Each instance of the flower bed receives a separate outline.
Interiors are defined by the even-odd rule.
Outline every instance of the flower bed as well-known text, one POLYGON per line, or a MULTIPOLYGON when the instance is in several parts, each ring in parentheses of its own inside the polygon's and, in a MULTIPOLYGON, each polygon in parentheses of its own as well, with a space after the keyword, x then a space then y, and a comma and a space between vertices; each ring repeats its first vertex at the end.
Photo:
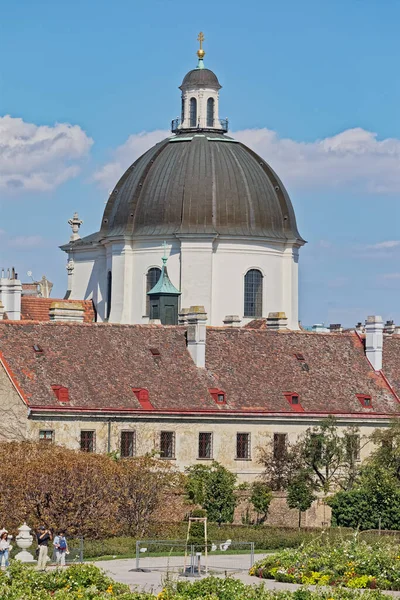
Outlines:
POLYGON ((282 592, 266 590, 261 582, 260 586, 246 585, 237 579, 209 577, 195 582, 181 581, 174 583, 167 583, 164 589, 156 596, 149 593, 132 592, 126 585, 117 583, 108 577, 99 569, 92 565, 75 565, 60 571, 38 572, 33 568, 14 562, 6 572, 0 572, 0 600, 109 600, 113 598, 117 600, 308 600, 384 600, 388 598, 379 591, 367 591, 347 590, 343 588, 313 592, 303 588, 293 592, 282 592))
POLYGON ((358 541, 357 536, 350 540, 344 540, 333 543, 323 536, 317 540, 299 548, 281 551, 258 562, 250 570, 251 575, 282 582, 299 583, 309 585, 317 585, 344 586, 350 588, 363 588, 393 590, 400 590, 400 550, 398 546, 387 542, 382 542, 371 545, 363 541, 358 541))

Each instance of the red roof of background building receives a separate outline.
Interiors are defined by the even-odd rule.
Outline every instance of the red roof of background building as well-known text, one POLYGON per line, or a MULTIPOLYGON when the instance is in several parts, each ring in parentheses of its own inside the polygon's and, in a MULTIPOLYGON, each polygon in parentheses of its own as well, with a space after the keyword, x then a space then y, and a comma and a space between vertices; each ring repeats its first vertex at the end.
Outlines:
POLYGON ((84 323, 94 322, 95 314, 92 300, 70 300, 25 296, 21 296, 21 320, 50 321, 50 307, 53 302, 57 302, 79 304, 84 307, 84 323))

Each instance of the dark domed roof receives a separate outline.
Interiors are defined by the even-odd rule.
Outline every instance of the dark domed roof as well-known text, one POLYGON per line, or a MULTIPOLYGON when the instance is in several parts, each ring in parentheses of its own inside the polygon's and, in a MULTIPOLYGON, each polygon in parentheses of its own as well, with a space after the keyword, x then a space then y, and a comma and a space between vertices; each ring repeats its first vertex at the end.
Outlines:
POLYGON ((185 76, 180 87, 182 89, 187 86, 192 87, 209 87, 219 89, 221 88, 221 86, 216 75, 211 70, 204 68, 197 68, 188 72, 185 76))
POLYGON ((227 136, 213 132, 193 133, 186 132, 166 139, 156 145, 139 158, 124 174, 110 196, 103 217, 101 230, 98 239, 116 235, 145 235, 200 234, 269 237, 284 240, 288 239, 302 241, 297 229, 294 212, 289 196, 278 177, 265 161, 243 144, 227 136))

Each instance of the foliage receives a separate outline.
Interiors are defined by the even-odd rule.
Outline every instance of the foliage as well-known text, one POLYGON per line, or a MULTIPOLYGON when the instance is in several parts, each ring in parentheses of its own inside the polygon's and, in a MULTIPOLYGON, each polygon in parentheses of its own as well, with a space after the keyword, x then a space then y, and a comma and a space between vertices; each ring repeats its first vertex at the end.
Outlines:
POLYGON ((283 600, 384 600, 385 596, 380 592, 348 590, 339 588, 332 591, 324 590, 312 591, 305 589, 300 589, 294 592, 272 590, 266 589, 262 583, 256 586, 252 585, 247 585, 237 579, 209 577, 192 583, 185 581, 179 581, 176 585, 168 586, 158 595, 158 600, 283 600))
POLYGON ((179 472, 172 468, 170 463, 151 456, 144 456, 134 459, 124 459, 119 462, 118 476, 119 486, 118 520, 126 524, 127 531, 132 534, 143 536, 149 525, 150 519, 158 507, 162 505, 164 517, 168 516, 169 510, 172 506, 171 501, 165 502, 167 495, 170 499, 174 494, 178 494, 182 490, 183 477, 179 472))
POLYGON ((0 521, 10 530, 15 530, 25 519, 33 528, 42 523, 52 529, 64 529, 69 537, 80 535, 87 537, 103 537, 109 533, 127 532, 143 535, 155 510, 163 503, 166 518, 173 504, 165 501, 166 496, 173 496, 180 484, 180 477, 175 469, 165 462, 151 457, 119 460, 103 455, 66 449, 60 446, 29 442, 10 442, 0 445, 0 479, 3 483, 0 498, 0 521))
POLYGON ((357 428, 351 426, 343 432, 338 426, 335 418, 331 416, 322 420, 318 425, 306 430, 295 443, 287 443, 284 448, 279 448, 279 452, 274 452, 271 446, 260 450, 259 462, 264 465, 264 480, 274 490, 286 490, 294 480, 299 478, 308 479, 313 488, 326 494, 335 488, 351 489, 357 478, 359 469, 357 459, 360 441, 357 428))
POLYGON ((287 496, 286 500, 289 508, 296 509, 299 511, 299 529, 301 525, 301 513, 310 508, 315 498, 313 492, 313 488, 309 481, 305 478, 300 476, 292 481, 289 485, 287 492, 287 496))
POLYGON ((396 419, 386 430, 377 430, 372 434, 371 439, 375 446, 374 450, 362 466, 360 474, 353 489, 349 491, 336 493, 328 502, 332 509, 332 523, 336 525, 356 527, 363 529, 381 528, 386 529, 400 529, 400 424, 396 419))
POLYGON ((210 466, 198 465, 186 469, 187 478, 186 481, 186 492, 190 500, 201 505, 207 512, 209 521, 221 523, 233 521, 234 511, 236 504, 235 489, 236 475, 214 460, 210 466))
POLYGON ((332 543, 327 536, 322 534, 320 538, 306 545, 302 545, 298 549, 284 550, 274 555, 269 556, 255 564, 249 573, 260 577, 274 579, 278 581, 306 584, 326 585, 394 590, 400 590, 400 558, 398 548, 387 542, 382 542, 371 545, 364 541, 359 541, 357 532, 353 538, 332 543))
MULTIPOLYGON (((194 545, 195 552, 204 552, 206 544, 209 551, 211 548, 211 544, 208 539, 208 535, 206 541, 205 530, 205 525, 204 521, 192 521, 190 524, 190 533, 188 541, 188 545, 194 545)), ((191 517, 198 518, 205 518, 207 515, 206 511, 202 509, 199 509, 192 511, 191 517)))
POLYGON ((118 583, 109 578, 99 569, 90 565, 81 565, 45 573, 38 572, 30 567, 14 562, 8 572, 0 572, 0 597, 4 600, 107 600, 114 598, 121 600, 179 600, 384 600, 384 595, 378 592, 365 591, 361 597, 360 591, 339 589, 329 592, 323 590, 313 592, 303 589, 292 592, 282 592, 266 589, 262 583, 256 586, 247 585, 236 579, 209 577, 192 583, 185 581, 174 583, 167 583, 165 587, 157 596, 144 592, 131 592, 127 585, 118 583))
POLYGON ((5 572, 0 572, 0 597, 4 600, 49 600, 54 598, 58 600, 105 600, 113 597, 122 600, 155 600, 153 595, 131 593, 128 586, 114 581, 98 568, 92 565, 74 565, 66 569, 43 573, 16 561, 12 561, 9 569, 5 572))
POLYGON ((251 487, 251 493, 250 500, 257 514, 257 524, 261 524, 265 522, 267 518, 270 505, 272 499, 272 495, 271 491, 268 486, 264 483, 260 482, 254 482, 251 487))

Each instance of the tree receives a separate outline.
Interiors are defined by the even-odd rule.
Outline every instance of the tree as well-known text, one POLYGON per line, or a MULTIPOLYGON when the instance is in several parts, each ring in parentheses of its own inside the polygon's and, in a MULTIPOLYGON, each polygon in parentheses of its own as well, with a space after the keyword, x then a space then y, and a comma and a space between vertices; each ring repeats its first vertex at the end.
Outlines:
POLYGON ((315 498, 312 484, 305 476, 296 478, 292 480, 288 487, 286 500, 289 507, 290 508, 299 510, 299 529, 301 526, 301 514, 310 508, 315 498))
POLYGON ((186 469, 187 478, 185 487, 187 495, 190 500, 199 504, 207 511, 209 521, 221 523, 233 521, 235 505, 236 507, 235 487, 237 476, 214 460, 210 466, 197 465, 186 469))
POLYGON ((259 448, 259 461, 264 467, 263 480, 270 489, 274 491, 286 490, 290 482, 296 475, 303 466, 303 460, 297 449, 297 444, 286 443, 277 448, 272 447, 272 445, 265 447, 259 448))
POLYGON ((43 524, 52 529, 63 528, 70 536, 79 535, 94 538, 112 534, 129 532, 143 535, 149 525, 150 520, 160 505, 166 506, 165 510, 174 510, 170 498, 180 490, 181 475, 164 461, 149 457, 135 458, 117 461, 113 458, 103 455, 71 450, 51 444, 27 442, 9 442, 0 445, 0 479, 2 483, 0 498, 0 523, 14 530, 25 520, 33 527, 43 524))
POLYGON ((261 482, 254 482, 251 487, 251 493, 250 500, 257 514, 257 524, 261 524, 265 522, 267 518, 270 505, 272 498, 272 494, 270 489, 265 483, 261 482))
POLYGON ((140 457, 123 459, 119 461, 118 475, 119 491, 118 518, 125 523, 127 530, 131 535, 142 536, 148 528, 152 517, 158 507, 163 506, 163 516, 166 522, 171 517, 175 507, 171 500, 174 495, 179 495, 183 488, 183 476, 169 463, 149 455, 140 457))

